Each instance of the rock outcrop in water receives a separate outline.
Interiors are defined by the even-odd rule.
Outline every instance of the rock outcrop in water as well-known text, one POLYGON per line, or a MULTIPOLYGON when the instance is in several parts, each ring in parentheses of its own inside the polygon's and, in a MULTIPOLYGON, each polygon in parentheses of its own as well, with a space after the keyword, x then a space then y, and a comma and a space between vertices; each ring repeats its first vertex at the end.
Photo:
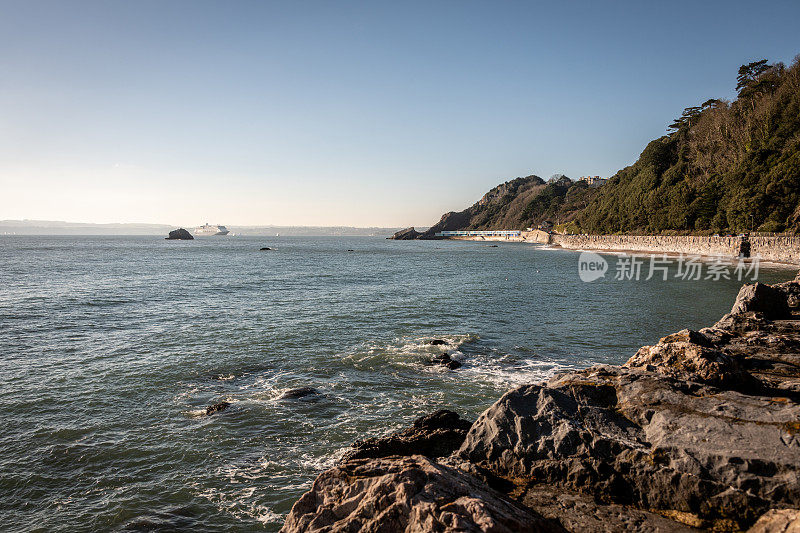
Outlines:
POLYGON ((422 235, 421 233, 416 231, 414 227, 410 227, 399 231, 395 233, 387 239, 394 240, 413 240, 419 238, 420 235, 422 235))
POLYGON ((461 367, 462 363, 452 358, 452 356, 446 352, 444 352, 434 357, 434 363, 445 367, 451 370, 457 369, 461 367))
POLYGON ((169 232, 167 240, 194 240, 193 236, 184 228, 180 228, 169 232))
POLYGON ((302 387, 294 388, 285 391, 280 395, 278 399, 298 399, 313 396, 319 395, 319 391, 313 387, 307 386, 302 387))
POLYGON ((656 345, 643 347, 622 367, 603 365, 559 375, 545 383, 513 388, 478 418, 463 436, 464 423, 426 434, 422 418, 410 429, 382 439, 370 439, 335 468, 323 473, 293 508, 282 531, 590 531, 741 531, 752 527, 752 532, 795 531, 800 527, 800 381, 800 285, 799 280, 770 286, 760 284, 743 286, 730 313, 713 326, 696 331, 686 330, 664 337, 656 345), (442 446, 436 453, 426 452, 436 440, 441 434, 442 446))
POLYGON ((230 406, 229 402, 224 401, 208 406, 206 409, 206 415, 210 416, 216 413, 226 410, 230 406))

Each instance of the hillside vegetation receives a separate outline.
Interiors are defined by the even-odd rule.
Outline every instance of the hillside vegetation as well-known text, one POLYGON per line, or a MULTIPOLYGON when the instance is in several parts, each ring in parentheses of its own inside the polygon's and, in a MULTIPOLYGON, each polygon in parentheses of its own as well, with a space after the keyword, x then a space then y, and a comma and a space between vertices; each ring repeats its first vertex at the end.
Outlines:
POLYGON ((493 189, 474 205, 459 213, 447 213, 429 232, 458 229, 521 229, 547 221, 586 233, 698 233, 760 231, 769 232, 800 232, 800 58, 790 66, 761 60, 741 66, 737 79, 738 97, 733 101, 711 99, 685 110, 670 126, 668 134, 649 143, 634 164, 619 171, 601 188, 588 188, 586 184, 562 178, 546 183, 536 176, 512 180, 493 189))

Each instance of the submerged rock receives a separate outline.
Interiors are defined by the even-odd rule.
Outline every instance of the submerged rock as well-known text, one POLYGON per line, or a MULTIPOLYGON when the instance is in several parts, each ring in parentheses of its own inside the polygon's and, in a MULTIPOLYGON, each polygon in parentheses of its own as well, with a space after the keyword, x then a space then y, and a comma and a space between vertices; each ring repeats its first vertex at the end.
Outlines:
POLYGON ((226 410, 230 405, 230 403, 224 401, 211 405, 206 408, 206 415, 210 415, 226 410))
POLYGON ((445 340, 439 339, 433 339, 428 342, 429 345, 435 345, 433 346, 442 345, 447 345, 447 343, 445 340))
POLYGON ((194 238, 185 228, 180 228, 169 232, 167 240, 193 240, 194 238))
POLYGON ((281 394, 278 399, 296 399, 303 398, 309 396, 314 396, 319 394, 318 390, 314 388, 309 386, 304 386, 306 387, 301 387, 289 389, 281 394))
POLYGON ((416 231, 414 227, 410 227, 399 231, 392 235, 394 236, 387 238, 393 240, 413 240, 419 238, 420 235, 422 235, 421 233, 416 231))
POLYGON ((490 488, 480 481, 456 469, 437 464, 422 456, 351 460, 321 474, 314 482, 312 488, 295 503, 282 529, 282 533, 351 531, 394 532, 418 532, 449 531, 511 533, 536 533, 562 531, 559 527, 490 488))
POLYGON ((442 353, 434 358, 434 362, 443 366, 451 370, 457 369, 461 367, 462 363, 454 359, 447 353, 442 353))
POLYGON ((459 417, 457 413, 447 410, 440 410, 416 420, 411 427, 384 437, 366 439, 352 444, 352 450, 345 455, 345 460, 363 458, 370 458, 383 457, 391 455, 422 455, 435 458, 449 455, 460 447, 466 436, 471 423, 459 417))

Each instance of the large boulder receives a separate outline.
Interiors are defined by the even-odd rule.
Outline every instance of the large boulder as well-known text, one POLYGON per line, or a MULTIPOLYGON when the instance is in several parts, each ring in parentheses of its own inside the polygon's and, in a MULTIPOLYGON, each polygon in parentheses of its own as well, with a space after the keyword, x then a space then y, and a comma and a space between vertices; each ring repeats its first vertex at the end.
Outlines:
POLYGON ((771 507, 800 505, 800 447, 799 432, 800 406, 796 402, 744 394, 697 383, 689 383, 642 369, 601 366, 557 377, 545 385, 528 385, 508 392, 473 424, 457 456, 514 483, 542 483, 591 494, 605 502, 687 513, 708 524, 726 524, 730 527, 747 527, 771 507))
POLYGON ((748 531, 748 533, 787 533, 800 532, 800 510, 796 509, 783 509, 779 510, 775 509, 764 514, 748 531))
POLYGON ((742 287, 739 292, 730 314, 734 315, 751 312, 762 313, 767 319, 772 320, 786 319, 791 318, 791 312, 787 300, 787 294, 778 288, 760 283, 747 284, 742 287))
POLYGON ((641 368, 676 378, 747 392, 757 390, 760 385, 759 381, 741 367, 738 360, 713 347, 712 341, 702 333, 690 330, 684 330, 678 333, 662 338, 657 345, 641 347, 623 366, 629 368, 641 368))
POLYGON ((410 227, 399 231, 393 234, 394 235, 388 239, 395 240, 413 240, 418 238, 422 234, 416 231, 414 227, 410 227))
POLYGON ((194 238, 185 228, 180 228, 169 232, 167 240, 193 240, 194 238))
POLYGON ((799 284, 800 278, 793 281, 773 285, 773 287, 781 291, 785 295, 788 307, 792 313, 800 313, 800 282, 799 284))
POLYGON ((435 463, 423 456, 395 457, 351 460, 321 474, 314 482, 312 488, 295 503, 282 529, 281 533, 348 532, 358 531, 422 533, 447 531, 509 533, 538 533, 563 530, 535 513, 510 500, 473 477, 456 469, 435 463))
POLYGON ((462 419, 455 412, 447 410, 440 410, 428 415, 417 419, 411 427, 384 437, 364 439, 353 444, 350 452, 345 456, 345 460, 353 459, 385 457, 392 455, 408 456, 413 455, 422 455, 434 458, 449 455, 461 446, 471 425, 468 421, 462 419))

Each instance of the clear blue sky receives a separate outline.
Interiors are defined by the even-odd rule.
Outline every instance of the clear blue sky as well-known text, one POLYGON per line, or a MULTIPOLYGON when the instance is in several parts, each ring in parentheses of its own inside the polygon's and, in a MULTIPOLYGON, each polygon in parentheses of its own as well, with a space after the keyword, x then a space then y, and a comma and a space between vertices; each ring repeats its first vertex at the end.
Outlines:
POLYGON ((800 50, 800 1, 766 2, 438 2, 102 1, 45 1, 0 2, 0 219, 27 218, 96 222, 132 222, 387 226, 430 225, 446 210, 463 209, 500 181, 530 174, 608 175, 633 162, 648 141, 660 135, 682 109, 711 97, 732 97, 738 65, 764 57, 789 63, 800 50))

